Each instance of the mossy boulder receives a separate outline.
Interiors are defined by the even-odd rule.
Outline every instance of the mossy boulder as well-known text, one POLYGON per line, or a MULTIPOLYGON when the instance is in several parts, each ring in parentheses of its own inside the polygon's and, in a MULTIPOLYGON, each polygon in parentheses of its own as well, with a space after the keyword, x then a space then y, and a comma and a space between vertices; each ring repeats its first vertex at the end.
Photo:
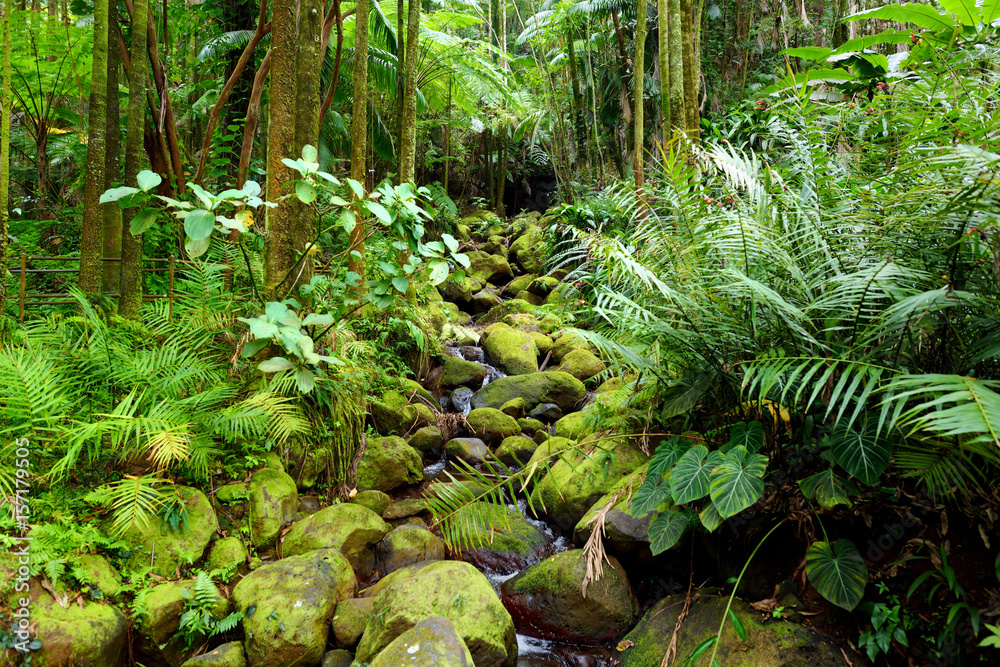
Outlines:
POLYGON ((546 234, 542 228, 531 224, 509 247, 509 257, 526 273, 539 274, 549 251, 548 245, 545 241, 546 234))
POLYGON ((526 289, 533 294, 542 297, 546 297, 555 289, 560 285, 560 280, 550 276, 540 276, 530 283, 526 289))
MULTIPOLYGON (((182 664, 193 651, 185 649, 183 637, 178 633, 181 616, 184 612, 188 601, 194 598, 196 581, 192 579, 160 583, 145 593, 140 621, 142 639, 139 645, 141 654, 154 662, 161 661, 176 667, 182 664)), ((229 601, 213 586, 213 596, 215 600, 212 612, 217 619, 221 619, 228 613, 229 601)))
POLYGON ((351 502, 366 508, 377 515, 382 516, 386 509, 392 502, 391 496, 379 490, 369 489, 371 490, 361 491, 353 498, 351 502))
POLYGON ((566 415, 557 420, 553 425, 555 434, 557 436, 576 440, 580 440, 596 431, 596 427, 592 424, 588 424, 588 416, 592 423, 594 415, 589 411, 585 410, 566 415))
POLYGON ((522 397, 517 397, 505 403, 501 406, 500 411, 516 420, 522 418, 525 413, 526 403, 522 397))
POLYGON ((525 302, 519 303, 520 300, 514 299, 506 303, 516 303, 520 307, 525 309, 525 312, 509 312, 503 316, 500 321, 514 329, 528 333, 534 331, 538 331, 537 318, 530 312, 534 310, 534 306, 525 302))
POLYGON ((460 223, 455 225, 455 235, 459 240, 467 242, 470 241, 471 237, 472 230, 470 225, 460 223))
POLYGON ((131 528, 125 535, 126 540, 135 544, 137 548, 129 562, 129 569, 147 566, 153 558, 152 573, 165 578, 175 578, 182 566, 199 561, 217 530, 218 524, 214 510, 207 497, 198 489, 177 485, 172 492, 183 505, 186 511, 186 524, 176 531, 156 520, 151 521, 145 529, 131 528))
POLYGON ((389 525, 377 514, 359 504, 347 503, 329 506, 304 519, 293 524, 284 537, 282 543, 282 553, 286 556, 293 556, 320 549, 338 549, 350 562, 356 573, 368 573, 374 564, 373 548, 390 530, 389 525))
POLYGON ((460 459, 471 464, 475 464, 483 462, 491 455, 488 447, 484 441, 478 438, 473 438, 461 437, 449 440, 445 447, 449 457, 460 459))
POLYGON ((446 618, 453 623, 456 631, 466 644, 477 667, 513 667, 518 654, 513 622, 486 577, 471 564, 455 561, 432 561, 420 567, 407 568, 406 575, 394 579, 376 595, 372 614, 358 647, 356 658, 359 662, 368 662, 396 638, 426 619, 434 616, 446 618))
POLYGON ((395 639, 372 660, 370 667, 398 667, 404 665, 411 667, 476 667, 472 655, 450 620, 439 617, 432 617, 421 621, 395 639))
POLYGON ((439 381, 440 386, 447 388, 466 386, 474 388, 479 388, 486 376, 486 368, 481 364, 456 357, 450 355, 445 361, 439 381))
POLYGON ((582 349, 572 349, 562 359, 557 369, 566 372, 583 381, 587 380, 605 371, 607 367, 598 357, 588 350, 582 349))
POLYGON ((336 646, 347 649, 355 647, 360 639, 368 622, 374 603, 374 598, 354 598, 341 601, 337 604, 334 615, 331 621, 331 627, 334 637, 334 642, 336 646))
POLYGON ((568 450, 576 445, 576 441, 563 437, 554 436, 542 439, 535 451, 524 467, 533 470, 530 484, 543 478, 551 467, 559 461, 559 455, 563 452, 568 450))
POLYGON ((499 255, 493 255, 480 251, 466 253, 470 261, 470 267, 467 272, 472 279, 477 282, 499 285, 505 284, 513 278, 513 273, 507 258, 499 255))
POLYGON ((249 512, 252 543, 259 548, 267 548, 275 544, 282 528, 294 519, 299 503, 296 483, 291 477, 282 471, 267 468, 258 471, 253 475, 249 487, 249 512))
POLYGON ((374 489, 386 492, 404 486, 419 483, 423 477, 422 456, 399 436, 390 436, 370 439, 358 465, 357 483, 360 490, 374 489))
POLYGON ((486 288, 472 295, 471 302, 472 308, 475 313, 485 313, 498 306, 502 305, 502 300, 498 294, 493 290, 496 288, 486 288))
POLYGON ((369 405, 369 412, 373 426, 383 435, 403 435, 425 426, 435 424, 435 419, 432 411, 424 402, 419 394, 409 391, 404 392, 395 390, 390 390, 383 393, 379 401, 372 401, 369 405))
POLYGON ((502 585, 501 593, 504 604, 522 631, 532 636, 564 642, 597 645, 615 641, 630 629, 639 612, 639 606, 624 569, 613 556, 603 564, 603 577, 584 586, 587 569, 587 556, 583 550, 572 550, 553 555, 523 571, 502 585))
POLYGON ((525 417, 517 420, 520 427, 521 427, 522 433, 532 436, 537 432, 546 429, 546 426, 540 420, 529 417, 525 417))
MULTIPOLYGON (((718 644, 716 659, 727 667, 744 667, 808 665, 812 667, 841 667, 846 664, 838 648, 812 631, 798 624, 782 620, 769 619, 739 599, 734 599, 731 609, 739 618, 746 632, 745 642, 730 626, 722 634, 718 644)), ((620 667, 645 667, 658 664, 670 644, 680 611, 687 609, 687 615, 681 625, 677 636, 676 655, 683 658, 692 654, 698 646, 717 633, 726 612, 727 598, 707 591, 706 595, 695 594, 693 603, 687 608, 684 595, 667 596, 653 606, 621 643, 626 647, 619 655, 620 667)))
POLYGON ((287 473, 296 480, 297 487, 301 490, 313 489, 320 477, 326 474, 331 460, 331 450, 326 447, 315 447, 306 442, 297 441, 289 445, 287 473))
POLYGON ((214 496, 217 501, 226 504, 232 504, 246 501, 248 497, 248 484, 244 482, 236 482, 223 485, 215 490, 214 496))
POLYGON ((383 575, 415 563, 430 560, 444 560, 445 550, 443 542, 435 535, 425 528, 414 525, 401 525, 394 529, 382 539, 378 546, 378 566, 383 575))
POLYGON ((526 289, 537 276, 533 274, 528 274, 517 277, 506 286, 505 290, 507 294, 514 295, 521 291, 526 289))
POLYGON ((531 410, 541 403, 554 403, 564 411, 571 411, 586 396, 586 390, 581 381, 566 373, 556 372, 540 372, 499 378, 476 392, 471 400, 473 408, 491 407, 499 408, 509 400, 519 397, 524 398, 527 410, 531 410))
MULTIPOLYGON (((656 514, 656 510, 651 510, 641 517, 634 517, 629 510, 629 496, 625 493, 605 515, 603 544, 608 551, 619 556, 632 556, 647 549, 649 544, 648 529, 652 519, 656 514)), ((574 530, 574 540, 577 545, 583 545, 590 536, 593 526, 592 521, 596 514, 603 509, 612 496, 628 484, 632 485, 633 492, 639 488, 644 478, 649 465, 648 461, 630 474, 623 477, 603 496, 597 500, 577 524, 574 530)))
POLYGON ((247 563, 248 551, 242 540, 238 537, 234 536, 229 536, 218 539, 212 546, 207 561, 207 566, 209 570, 226 568, 230 566, 234 563, 243 564, 247 563))
POLYGON ((503 323, 491 325, 489 335, 484 344, 484 348, 494 364, 512 376, 534 373, 538 371, 538 351, 533 339, 529 334, 512 328, 508 325, 503 323))
POLYGON ((544 507, 544 513, 564 530, 572 529, 593 505, 623 477, 631 473, 648 460, 647 456, 629 441, 613 440, 604 440, 584 448, 565 451, 550 467, 549 471, 534 487, 532 493, 535 507, 544 507))
POLYGON ((526 290, 521 290, 515 294, 515 299, 524 301, 534 306, 539 306, 544 305, 544 297, 540 297, 531 293, 526 290))
POLYGON ((233 590, 232 599, 237 610, 244 614, 243 626, 247 636, 246 649, 249 664, 254 666, 283 667, 317 664, 322 660, 330 629, 330 620, 338 603, 355 595, 359 585, 348 559, 338 549, 324 549, 293 556, 262 566, 242 579, 233 590), (247 617, 252 604, 255 610, 247 617))
POLYGON ((561 419, 563 415, 563 411, 560 406, 553 403, 541 403, 531 410, 529 416, 533 418, 547 422, 553 422, 561 419))
POLYGON ((32 667, 63 667, 69 665, 80 667, 105 667, 117 664, 126 636, 128 621, 122 613, 112 606, 95 602, 73 603, 64 609, 57 604, 48 593, 42 593, 37 599, 33 599, 30 606, 30 622, 34 627, 34 637, 42 642, 42 647, 32 653, 32 667))
POLYGON ((89 586, 94 597, 109 599, 113 600, 117 598, 121 589, 122 578, 118 571, 113 568, 107 558, 100 555, 86 554, 77 557, 76 561, 79 566, 77 572, 86 573, 83 582, 89 586))
POLYGON ((544 356, 553 349, 554 343, 552 339, 547 335, 539 331, 528 332, 528 334, 532 339, 540 356, 544 356))
POLYGON ((504 237, 500 235, 492 235, 488 237, 487 242, 482 247, 483 251, 493 255, 497 255, 507 259, 509 252, 504 240, 504 237))
POLYGON ((589 343, 577 332, 573 330, 563 330, 554 340, 552 359, 555 363, 561 363, 566 355, 575 350, 583 350, 593 352, 589 343))
POLYGON ((454 520, 460 525, 466 526, 475 536, 471 546, 461 552, 462 559, 480 569, 503 574, 514 573, 540 560, 547 551, 549 544, 544 535, 517 510, 485 501, 478 501, 462 507, 456 514, 454 520))
POLYGON ((383 514, 383 518, 387 520, 396 520, 411 517, 423 513, 427 511, 427 504, 423 499, 417 498, 404 498, 394 502, 387 508, 383 514))
POLYGON ((406 442, 414 449, 419 452, 424 460, 437 460, 440 456, 443 449, 444 439, 441 430, 436 426, 428 426, 417 430, 406 442))
POLYGON ((218 646, 203 654, 194 657, 183 663, 182 667, 246 667, 247 665, 245 653, 241 642, 230 642, 218 646))
POLYGON ((470 303, 473 295, 482 290, 486 283, 485 279, 479 279, 467 273, 461 280, 451 277, 444 285, 444 296, 450 300, 464 304, 470 303))
POLYGON ((504 439, 500 446, 495 450, 494 454, 497 459, 506 465, 513 465, 522 466, 526 464, 539 446, 534 441, 522 435, 515 435, 504 439))
POLYGON ((467 422, 474 435, 484 441, 491 447, 498 446, 505 438, 520 433, 520 429, 516 419, 498 409, 488 407, 472 409, 466 418, 467 422))

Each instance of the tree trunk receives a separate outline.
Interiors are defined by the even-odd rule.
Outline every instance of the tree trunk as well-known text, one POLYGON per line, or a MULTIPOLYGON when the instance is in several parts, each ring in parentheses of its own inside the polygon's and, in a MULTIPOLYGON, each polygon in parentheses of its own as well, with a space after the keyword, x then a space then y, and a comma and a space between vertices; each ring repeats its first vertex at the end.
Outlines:
MULTIPOLYGON (((350 177, 363 184, 367 181, 365 175, 367 151, 367 102, 368 40, 369 0, 358 0, 356 17, 355 38, 355 54, 352 77, 353 81, 353 100, 352 104, 350 177)), ((360 210, 356 210, 356 223, 350 234, 348 272, 355 274, 357 283, 351 288, 351 295, 360 300, 366 292, 365 279, 365 225, 360 210)))
POLYGON ((686 118, 684 86, 684 56, 682 39, 681 0, 668 0, 669 12, 669 36, 668 41, 669 47, 670 119, 673 127, 683 132, 686 128, 686 118))
POLYGON ((403 140, 400 150, 400 183, 413 182, 415 175, 416 121, 416 85, 419 39, 420 0, 409 0, 405 59, 404 90, 403 140))
POLYGON ((578 163, 583 167, 582 179, 585 184, 589 179, 589 163, 587 145, 586 129, 584 120, 583 99, 580 86, 576 59, 573 29, 569 28, 567 32, 569 64, 569 68, 573 98, 572 102, 573 124, 575 133, 578 163))
POLYGON ((688 133, 693 140, 697 141, 699 128, 698 113, 698 97, 699 83, 696 78, 696 69, 694 47, 694 24, 693 0, 681 0, 681 8, 683 56, 684 98, 686 125, 688 133))
POLYGON ((281 198, 288 193, 286 186, 293 178, 291 170, 281 162, 285 158, 296 159, 295 147, 296 61, 296 0, 275 0, 273 6, 268 119, 266 192, 268 201, 278 203, 276 207, 268 209, 266 216, 267 244, 265 248, 263 286, 264 297, 269 300, 274 299, 280 288, 290 286, 285 281, 296 260, 294 225, 291 202, 281 198))
MULTIPOLYGON (((7 291, 6 269, 9 233, 9 192, 10 170, 10 126, 12 97, 10 84, 11 76, 11 20, 12 6, 9 0, 4 4, 2 28, 0 35, 3 51, 1 75, 2 75, 2 88, 0 88, 0 267, 5 271, 0 277, 0 318, 6 317, 7 291)), ((0 327, 0 332, 6 331, 5 327, 0 327)))
POLYGON ((249 166, 258 123, 260 104, 263 92, 263 84, 268 75, 270 67, 271 52, 269 48, 255 76, 246 118, 244 125, 244 134, 238 172, 238 182, 241 184, 245 182, 248 176, 249 166))
MULTIPOLYGON (((296 66, 295 155, 300 155, 305 144, 318 148, 319 138, 320 77, 321 67, 320 53, 323 18, 323 0, 300 0, 300 10, 297 59, 296 66)), ((292 197, 292 214, 295 238, 295 249, 297 253, 308 252, 317 235, 318 211, 316 203, 306 204, 292 197)), ((307 256, 295 270, 293 284, 308 283, 312 276, 312 260, 307 256)))
POLYGON ((668 138, 670 131, 670 122, 671 118, 670 99, 669 38, 669 23, 668 0, 657 0, 658 50, 658 56, 660 87, 660 118, 658 123, 661 128, 664 139, 668 138))
MULTIPOLYGON (((142 30, 132 30, 130 49, 129 96, 126 126, 124 184, 136 188, 144 141, 147 88, 147 32, 142 30)), ((119 283, 119 314, 125 318, 138 319, 141 308, 143 293, 141 266, 143 240, 141 235, 134 236, 128 228, 138 208, 134 207, 124 211, 122 222, 121 265, 119 283)), ((149 0, 133 0, 132 25, 144 25, 148 19, 149 0)))
POLYGON ((79 287, 88 296, 95 297, 100 295, 102 278, 101 255, 103 249, 102 238, 102 217, 99 199, 104 190, 106 167, 105 144, 106 122, 109 0, 95 0, 94 13, 94 47, 92 69, 84 200, 80 253, 79 287))
POLYGON ((637 7, 637 18, 635 34, 635 48, 633 80, 634 116, 634 179, 639 206, 639 217, 645 220, 646 214, 644 183, 644 104, 645 40, 647 29, 647 0, 638 0, 637 7))
POLYGON ((404 14, 404 0, 397 0, 396 50, 397 66, 396 109, 397 109, 396 126, 397 168, 399 183, 403 183, 401 166, 402 156, 401 150, 404 143, 404 131, 405 97, 404 93, 405 65, 406 58, 404 32, 406 28, 404 14))
MULTIPOLYGON (((119 58, 117 48, 110 48, 110 36, 116 34, 118 22, 118 2, 110 2, 109 7, 109 40, 107 78, 106 156, 105 190, 120 181, 121 175, 120 151, 121 147, 119 84, 119 58)), ((120 260, 122 245, 122 210, 116 205, 103 206, 102 216, 103 228, 103 257, 120 260)), ((120 261, 103 262, 102 273, 102 292, 115 292, 119 286, 120 261)))

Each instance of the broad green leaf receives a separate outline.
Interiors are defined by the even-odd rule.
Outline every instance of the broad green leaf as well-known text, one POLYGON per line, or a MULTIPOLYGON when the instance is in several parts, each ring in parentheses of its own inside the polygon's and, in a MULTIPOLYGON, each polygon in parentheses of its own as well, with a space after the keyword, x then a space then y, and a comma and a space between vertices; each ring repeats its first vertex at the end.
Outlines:
POLYGON ((185 242, 185 250, 190 258, 195 258, 199 257, 209 250, 211 237, 197 240, 188 238, 185 242))
POLYGON ((247 180, 244 184, 242 189, 245 194, 252 197, 257 196, 262 192, 261 186, 255 181, 247 180))
POLYGON ((296 194, 300 201, 306 204, 309 204, 316 200, 317 192, 314 186, 306 180, 297 180, 295 187, 296 194))
POLYGON ((333 316, 329 314, 322 314, 310 313, 302 322, 303 326, 315 325, 324 326, 329 325, 333 323, 333 316))
POLYGON ((449 267, 446 261, 436 261, 430 263, 430 274, 429 278, 432 285, 437 286, 447 279, 449 271, 449 267))
POLYGON ((468 270, 471 266, 471 262, 466 254, 462 253, 453 253, 452 258, 455 262, 463 267, 468 270))
POLYGON ((261 339, 249 341, 244 344, 241 354, 241 358, 249 358, 255 355, 262 349, 272 342, 265 338, 261 339))
POLYGON ((980 19, 980 10, 976 5, 975 0, 939 0, 939 3, 943 9, 959 19, 964 26, 973 27, 977 25, 980 19))
POLYGON ((839 476, 831 468, 797 481, 805 497, 811 500, 815 499, 822 508, 829 510, 841 504, 852 507, 850 496, 857 493, 857 488, 847 480, 839 476))
POLYGON ((842 423, 835 430, 830 440, 831 452, 836 460, 847 472, 866 484, 871 485, 875 484, 888 465, 893 446, 889 440, 878 435, 873 423, 858 431, 848 424, 842 423))
POLYGON ((284 371, 292 369, 296 367, 287 359, 283 357, 274 357, 259 363, 258 368, 259 370, 266 373, 271 373, 284 371))
POLYGON ((125 186, 109 189, 102 193, 99 199, 99 203, 103 204, 117 201, 128 195, 130 195, 140 192, 137 188, 125 186))
POLYGON ((756 452, 764 445, 764 428, 759 422, 735 423, 731 429, 728 447, 743 446, 750 452, 756 452))
POLYGON ((875 18, 893 22, 912 23, 918 27, 930 30, 951 30, 954 26, 954 20, 950 17, 942 14, 932 6, 913 3, 911 4, 889 4, 873 9, 853 14, 842 18, 844 22, 875 18))
POLYGON ((999 19, 1000 19, 1000 0, 984 0, 982 6, 980 19, 983 23, 988 25, 999 19))
POLYGON ((451 235, 446 233, 442 235, 442 240, 451 253, 457 252, 460 246, 459 242, 451 235))
POLYGON ((863 597, 868 575, 868 571, 860 554, 852 542, 845 539, 839 539, 832 546, 826 541, 817 541, 811 545, 806 556, 806 573, 809 580, 819 593, 832 603, 849 611, 853 610, 863 597))
POLYGON ((857 75, 845 69, 834 69, 820 68, 818 69, 811 69, 785 77, 774 84, 764 89, 762 93, 768 95, 774 94, 791 87, 799 87, 807 84, 836 83, 857 80, 857 75))
POLYGON ((132 235, 137 235, 141 234, 150 228, 156 220, 159 210, 154 208, 146 208, 134 216, 130 222, 129 230, 132 235))
POLYGON ((190 188, 206 208, 211 209, 214 207, 215 201, 211 194, 209 193, 196 183, 188 183, 188 187, 190 188))
POLYGON ((671 469, 677 461, 689 448, 687 442, 682 442, 680 438, 672 437, 658 445, 650 462, 648 475, 655 475, 657 480, 671 469))
POLYGON ((781 54, 789 57, 793 57, 811 60, 825 60, 833 53, 832 49, 822 47, 808 46, 806 47, 801 47, 785 49, 781 54))
POLYGON ((741 639, 745 641, 747 638, 747 633, 738 615, 731 607, 728 611, 729 618, 734 628, 741 639))
POLYGON ((364 188, 361 183, 353 179, 348 178, 347 182, 352 191, 357 198, 360 199, 364 198, 364 188))
POLYGON ((663 552, 677 544, 689 524, 688 518, 682 512, 675 510, 668 510, 657 515, 650 524, 647 534, 650 544, 651 551, 654 556, 663 552))
POLYGON ((160 175, 154 172, 147 170, 141 170, 136 177, 138 187, 144 192, 148 192, 162 183, 162 179, 160 175))
POLYGON ((725 459, 710 476, 710 496, 721 517, 726 519, 751 506, 759 499, 763 491, 763 476, 766 470, 767 457, 749 452, 744 446, 736 446, 728 453, 725 459))
POLYGON ((702 498, 709 494, 709 480, 712 469, 721 464, 725 457, 721 452, 709 452, 708 448, 702 445, 695 445, 678 460, 671 473, 670 484, 674 503, 682 504, 702 498))
POLYGON ((350 234, 356 228, 356 216, 353 210, 348 209, 344 209, 340 216, 340 223, 346 233, 350 234))
POLYGON ((198 241, 208 239, 211 235, 215 222, 215 215, 209 211, 202 209, 198 209, 188 213, 184 220, 184 226, 185 232, 188 238, 193 241, 198 241))
POLYGON ((722 524, 723 520, 714 504, 710 501, 707 501, 699 515, 699 519, 707 531, 713 532, 722 524))
POLYGON ((640 518, 654 510, 664 502, 670 499, 670 486, 668 481, 661 481, 660 475, 652 475, 647 468, 647 475, 643 483, 633 495, 630 504, 630 513, 635 517, 640 518))
POLYGON ((406 277, 398 276, 392 279, 392 284, 395 289, 401 293, 405 293, 408 289, 409 283, 408 279, 406 277))
POLYGON ((377 217, 381 221, 385 224, 391 224, 393 220, 392 216, 387 209, 380 204, 370 200, 364 204, 367 210, 377 217))
POLYGON ((307 162, 314 163, 318 161, 318 152, 315 146, 307 144, 303 146, 301 155, 303 160, 307 162))
POLYGON ((251 332, 255 337, 257 339, 268 340, 278 333, 278 328, 276 324, 260 319, 257 319, 250 321, 249 326, 251 332))
POLYGON ((264 316, 267 321, 275 323, 279 322, 286 314, 288 310, 288 306, 282 303, 273 301, 266 304, 264 316))

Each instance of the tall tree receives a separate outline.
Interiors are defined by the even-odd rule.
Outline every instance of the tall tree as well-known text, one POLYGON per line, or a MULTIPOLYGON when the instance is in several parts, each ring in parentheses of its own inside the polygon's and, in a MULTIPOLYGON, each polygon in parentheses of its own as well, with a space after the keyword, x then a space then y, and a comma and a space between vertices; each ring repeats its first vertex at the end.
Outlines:
POLYGON ((643 98, 645 66, 645 41, 647 29, 647 0, 638 0, 637 7, 637 19, 635 33, 635 47, 633 81, 634 117, 634 180, 640 207, 640 215, 645 218, 644 163, 644 103, 643 98))
POLYGON ((9 193, 10 171, 10 127, 12 98, 10 81, 11 73, 11 28, 12 0, 5 0, 3 8, 3 20, 0 32, 0 40, 3 46, 2 67, 0 74, 2 78, 2 89, 0 89, 0 268, 3 272, 0 276, 0 318, 4 318, 6 311, 7 292, 6 267, 9 232, 9 193))
MULTIPOLYGON (((147 86, 147 31, 132 29, 131 34, 129 84, 129 98, 127 112, 124 182, 127 186, 136 187, 144 140, 147 86)), ((141 235, 133 235, 130 230, 131 222, 137 212, 137 207, 124 210, 122 225, 121 264, 119 284, 119 314, 123 317, 137 320, 141 308, 143 292, 141 265, 143 239, 141 235)), ((133 0, 132 25, 145 25, 148 17, 149 0, 133 0)))
POLYGON ((669 53, 670 115, 672 126, 682 131, 686 130, 686 118, 684 88, 684 72, 681 11, 681 0, 667 0, 668 4, 669 24, 669 35, 668 39, 669 53))
MULTIPOLYGON (((317 146, 319 141, 320 84, 321 60, 320 46, 323 20, 323 0, 300 0, 298 45, 296 63, 295 155, 300 155, 303 147, 307 145, 317 146)), ((292 206, 296 250, 300 252, 307 250, 316 237, 318 213, 315 203, 306 204, 293 197, 292 206)), ((308 282, 312 276, 312 261, 305 257, 294 271, 293 284, 308 282)))
POLYGON ((681 33, 683 56, 685 123, 688 135, 697 142, 699 131, 698 93, 700 83, 697 76, 697 65, 695 60, 694 37, 694 15, 693 0, 681 0, 681 33))
MULTIPOLYGON (((367 151, 367 111, 368 46, 369 0, 358 0, 356 8, 356 16, 353 75, 353 99, 352 104, 350 177, 363 184, 367 181, 365 175, 367 151)), ((356 223, 350 234, 348 271, 358 276, 358 283, 351 290, 355 298, 361 298, 365 292, 365 227, 360 210, 356 210, 356 223)))
POLYGON ((105 147, 107 90, 109 0, 94 0, 94 42, 89 109, 89 124, 80 255, 79 285, 85 294, 94 297, 100 295, 102 279, 102 266, 101 257, 103 250, 102 233, 103 223, 99 199, 105 187, 106 162, 105 147))
POLYGON ((668 0, 657 0, 658 50, 658 62, 660 90, 660 117, 659 122, 664 138, 669 137, 671 116, 670 111, 670 81, 669 58, 669 23, 668 0))
MULTIPOLYGON (((118 23, 118 4, 116 0, 109 4, 109 44, 107 68, 107 104, 106 131, 105 190, 121 179, 121 165, 120 152, 121 144, 120 127, 119 72, 120 59, 117 49, 110 46, 117 41, 118 23)), ((103 206, 102 217, 102 253, 104 258, 120 259, 122 238, 122 218, 121 209, 115 205, 103 206)), ((102 263, 102 292, 114 292, 119 286, 120 261, 111 261, 102 263)))
POLYGON ((400 182, 409 182, 414 180, 415 176, 416 123, 416 85, 419 39, 420 0, 409 0, 406 43, 405 48, 404 94, 403 139, 400 149, 400 182))

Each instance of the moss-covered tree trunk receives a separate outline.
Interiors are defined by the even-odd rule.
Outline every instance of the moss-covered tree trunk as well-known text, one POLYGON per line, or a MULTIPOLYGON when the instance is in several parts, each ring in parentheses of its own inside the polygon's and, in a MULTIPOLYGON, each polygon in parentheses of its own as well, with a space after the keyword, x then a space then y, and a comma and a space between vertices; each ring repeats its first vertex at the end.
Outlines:
POLYGON ((415 177, 416 122, 416 106, 417 74, 419 39, 420 0, 409 0, 408 7, 407 32, 405 53, 403 139, 400 151, 400 182, 412 182, 415 177))
POLYGON ((404 140, 404 125, 403 121, 405 105, 404 90, 405 64, 405 35, 406 25, 405 0, 397 0, 396 47, 397 62, 396 93, 396 126, 395 130, 397 167, 397 177, 401 183, 401 150, 404 140))
MULTIPOLYGON (((132 30, 130 48, 129 97, 127 113, 124 176, 124 184, 135 188, 143 152, 146 112, 147 80, 147 32, 143 30, 132 30)), ((121 265, 119 284, 120 297, 119 304, 119 313, 123 318, 138 319, 142 304, 143 290, 141 263, 143 239, 141 235, 134 236, 129 229, 132 218, 138 211, 137 207, 125 209, 122 222, 121 265)), ((149 0, 133 0, 132 25, 144 25, 147 21, 149 0)))
MULTIPOLYGON (((351 152, 350 177, 364 185, 367 153, 367 98, 368 42, 369 0, 358 0, 356 11, 355 42, 355 54, 352 77, 353 81, 353 93, 351 131, 351 152)), ((365 293, 365 225, 362 217, 358 211, 355 226, 350 235, 348 270, 356 276, 357 284, 350 290, 353 296, 360 299, 365 293)))
MULTIPOLYGON (((319 136, 320 82, 322 25, 324 16, 322 0, 300 0, 298 44, 296 67, 296 99, 295 154, 299 155, 305 145, 318 146, 319 136)), ((296 253, 308 252, 317 235, 318 211, 315 203, 305 204, 293 197, 292 206, 296 253)), ((312 276, 312 260, 306 257, 293 272, 293 284, 308 283, 312 276)))
POLYGON ((634 154, 633 159, 634 179, 640 210, 640 217, 645 217, 644 162, 644 101, 645 43, 647 28, 647 0, 638 0, 637 7, 637 18, 635 34, 635 47, 633 80, 634 118, 634 154))
POLYGON ((103 249, 102 237, 103 219, 99 200, 105 186, 106 160, 105 147, 107 89, 109 0, 95 0, 94 11, 94 44, 88 121, 89 125, 80 254, 79 286, 88 296, 95 297, 100 294, 102 279, 101 257, 103 249))
POLYGON ((673 127, 681 131, 686 130, 686 117, 684 87, 684 65, 682 37, 681 0, 667 0, 669 16, 669 35, 668 39, 669 55, 670 113, 671 123, 673 127))
POLYGON ((693 0, 681 0, 681 14, 682 28, 681 33, 683 52, 683 62, 685 121, 686 128, 690 137, 697 142, 699 131, 698 95, 699 87, 699 81, 697 80, 694 45, 694 21, 693 0))
MULTIPOLYGON (((107 78, 106 153, 105 168, 105 190, 121 180, 121 162, 120 153, 121 147, 119 85, 119 74, 120 58, 117 47, 113 46, 117 39, 118 7, 116 1, 109 4, 109 40, 107 78)), ((121 209, 116 205, 103 206, 102 217, 103 257, 113 259, 120 259, 122 238, 122 218, 121 209)), ((116 261, 103 262, 102 275, 102 292, 115 292, 119 286, 120 262, 116 261)))
POLYGON ((296 260, 295 239, 295 222, 292 215, 293 207, 289 199, 282 199, 288 192, 287 184, 293 179, 292 171, 281 162, 285 158, 295 159, 296 97, 296 0, 276 0, 273 4, 267 143, 267 173, 266 188, 267 200, 279 205, 268 209, 266 216, 266 228, 268 235, 264 256, 263 293, 266 299, 278 297, 280 288, 290 286, 286 281, 296 260))
POLYGON ((658 61, 660 92, 660 115, 659 124, 662 129, 663 138, 669 137, 671 116, 670 109, 670 89, 669 50, 669 23, 668 0, 657 0, 658 52, 658 61))
MULTIPOLYGON (((8 250, 9 228, 10 139, 11 104, 12 100, 10 81, 11 73, 11 20, 12 0, 5 0, 3 11, 3 19, 0 28, 0 36, 3 52, 0 74, 2 78, 2 88, 0 88, 0 268, 6 267, 8 250)), ((0 318, 5 317, 7 300, 7 287, 6 270, 0 273, 0 318)), ((4 327, 0 327, 0 332, 4 331, 4 327)))
POLYGON ((583 101, 579 79, 574 42, 575 37, 571 26, 567 31, 569 66, 573 99, 572 102, 573 124, 575 132, 578 164, 582 165, 582 179, 585 184, 589 179, 589 161, 583 101))

